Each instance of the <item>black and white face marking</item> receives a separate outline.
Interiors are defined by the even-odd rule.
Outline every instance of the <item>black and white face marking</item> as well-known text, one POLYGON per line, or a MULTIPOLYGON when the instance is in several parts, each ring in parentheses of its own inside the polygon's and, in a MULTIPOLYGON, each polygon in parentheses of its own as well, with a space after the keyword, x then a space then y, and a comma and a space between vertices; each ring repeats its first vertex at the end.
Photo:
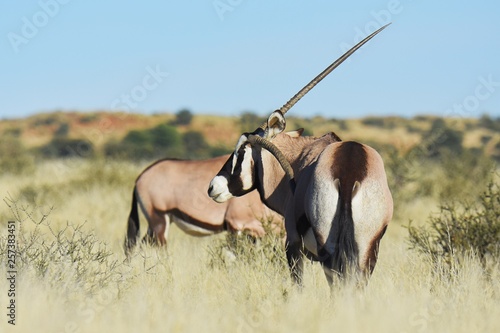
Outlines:
POLYGON ((224 202, 235 196, 240 196, 249 192, 255 188, 254 183, 255 177, 253 156, 252 155, 252 147, 248 141, 248 134, 243 134, 238 141, 234 152, 222 168, 220 172, 216 175, 210 183, 208 193, 211 198, 219 203, 224 202))

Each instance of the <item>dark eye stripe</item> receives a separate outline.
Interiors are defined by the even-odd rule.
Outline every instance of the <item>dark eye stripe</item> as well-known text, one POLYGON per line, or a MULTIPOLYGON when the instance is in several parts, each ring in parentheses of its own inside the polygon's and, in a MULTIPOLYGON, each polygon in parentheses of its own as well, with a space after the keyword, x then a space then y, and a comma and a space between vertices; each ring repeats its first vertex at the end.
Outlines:
MULTIPOLYGON (((254 186, 253 181, 251 188, 244 190, 243 188, 243 184, 241 176, 242 170, 242 166, 244 161, 245 155, 247 152, 245 149, 246 145, 242 145, 238 151, 236 163, 233 171, 230 175, 230 180, 228 186, 230 193, 235 194, 242 195, 249 192, 249 191, 253 190, 254 186)), ((254 171, 252 167, 249 171, 252 173, 252 180, 254 171)))
POLYGON ((242 165, 244 158, 245 152, 246 151, 242 148, 241 147, 238 153, 237 159, 232 176, 238 176, 238 178, 241 173, 242 169, 242 165))

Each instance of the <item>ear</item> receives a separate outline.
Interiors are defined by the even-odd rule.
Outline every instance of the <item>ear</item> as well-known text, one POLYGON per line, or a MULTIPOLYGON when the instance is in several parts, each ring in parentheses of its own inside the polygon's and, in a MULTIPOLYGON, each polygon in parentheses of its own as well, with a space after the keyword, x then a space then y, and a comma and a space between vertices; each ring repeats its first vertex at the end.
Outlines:
POLYGON ((300 137, 303 133, 304 129, 302 128, 292 131, 286 132, 285 134, 293 138, 295 138, 300 137))
POLYGON ((284 130, 286 126, 286 122, 284 117, 282 113, 278 110, 272 113, 268 118, 266 131, 265 138, 269 139, 273 138, 284 130))

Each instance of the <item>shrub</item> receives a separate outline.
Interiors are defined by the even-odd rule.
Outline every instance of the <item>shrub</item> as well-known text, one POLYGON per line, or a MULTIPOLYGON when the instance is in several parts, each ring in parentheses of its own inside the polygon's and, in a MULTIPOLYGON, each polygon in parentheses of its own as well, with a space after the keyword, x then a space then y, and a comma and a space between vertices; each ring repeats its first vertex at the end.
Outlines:
POLYGON ((406 127, 406 131, 407 129, 408 133, 420 133, 421 131, 421 129, 412 125, 413 124, 407 124, 406 127))
POLYGON ((385 124, 385 122, 384 118, 376 117, 367 117, 363 119, 362 118, 361 123, 367 126, 371 126, 383 128, 385 124))
POLYGON ((183 135, 182 139, 186 153, 189 158, 203 158, 209 156, 209 146, 201 132, 193 131, 188 131, 183 135))
POLYGON ((189 125, 191 122, 193 117, 192 113, 188 110, 187 109, 183 109, 176 113, 176 117, 174 121, 170 123, 173 125, 189 125))
POLYGON ((53 114, 40 115, 36 116, 34 120, 31 125, 31 127, 35 127, 50 126, 56 124, 60 122, 61 114, 62 113, 51 113, 53 114))
POLYGON ((498 118, 495 120, 493 119, 489 116, 485 114, 480 117, 478 125, 481 127, 494 131, 500 131, 500 118, 498 118))
POLYGON ((111 141, 107 143, 104 148, 104 152, 106 156, 111 157, 123 158, 136 160, 139 159, 150 159, 164 157, 184 157, 184 149, 181 135, 178 132, 172 125, 161 124, 153 128, 145 130, 132 130, 126 135, 122 141, 111 141))
POLYGON ((438 214, 429 218, 428 225, 418 227, 408 224, 409 240, 411 248, 429 256, 434 263, 442 261, 451 265, 455 261, 468 254, 477 255, 484 263, 486 258, 490 256, 497 257, 500 253, 500 186, 492 180, 488 184, 485 192, 480 195, 478 204, 470 204, 464 201, 450 204, 443 204, 438 214))
POLYGON ((67 123, 63 123, 61 124, 60 124, 59 128, 55 131, 54 135, 58 137, 67 137, 69 133, 70 127, 71 126, 67 123))
MULTIPOLYGON (((106 244, 98 239, 94 233, 83 231, 83 225, 73 225, 68 223, 62 229, 52 228, 49 218, 50 213, 45 213, 38 217, 38 212, 21 205, 11 198, 4 199, 10 209, 16 224, 19 228, 17 232, 16 257, 16 269, 20 272, 29 271, 60 288, 66 288, 68 280, 74 282, 82 287, 88 293, 95 293, 107 285, 122 282, 121 264, 114 257, 106 244), (67 282, 61 285, 61 281, 67 282)), ((4 266, 7 256, 7 238, 3 232, 0 236, 0 261, 4 266)))
POLYGON ((121 159, 128 159, 135 160, 146 159, 150 159, 154 154, 153 147, 149 144, 142 146, 126 142, 114 140, 111 140, 105 144, 103 149, 105 157, 109 157, 121 159))
POLYGON ((482 145, 485 145, 489 143, 492 138, 492 136, 490 135, 483 135, 480 137, 480 141, 482 145))
POLYGON ((131 130, 124 138, 122 142, 125 144, 128 144, 140 146, 145 146, 151 143, 151 137, 149 131, 131 130))
POLYGON ((346 120, 344 119, 331 118, 330 121, 335 124, 338 128, 339 130, 344 131, 348 130, 348 125, 346 120))
POLYGON ((161 124, 149 130, 151 143, 156 150, 165 150, 177 148, 181 146, 182 140, 181 136, 175 128, 171 126, 163 124, 161 124))
POLYGON ((96 121, 99 120, 100 116, 98 114, 94 113, 95 114, 86 114, 81 116, 79 120, 80 123, 83 124, 91 123, 96 121))
POLYGON ((461 153, 463 150, 462 143, 464 134, 460 131, 452 129, 446 125, 443 119, 437 118, 432 124, 431 129, 427 132, 423 134, 422 141, 428 143, 426 148, 429 154, 428 156, 432 158, 440 158, 444 152, 449 152, 454 154, 461 153))
POLYGON ((44 158, 58 158, 81 157, 93 157, 95 152, 93 144, 90 141, 82 139, 71 139, 60 137, 55 137, 51 142, 39 148, 39 151, 44 158))

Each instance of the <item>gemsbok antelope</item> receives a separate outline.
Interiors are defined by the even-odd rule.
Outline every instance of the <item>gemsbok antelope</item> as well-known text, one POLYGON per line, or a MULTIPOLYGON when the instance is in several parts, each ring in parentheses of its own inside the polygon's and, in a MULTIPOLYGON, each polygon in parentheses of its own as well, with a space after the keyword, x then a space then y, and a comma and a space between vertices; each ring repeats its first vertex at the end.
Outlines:
POLYGON ((282 229, 282 217, 266 207, 260 199, 258 192, 252 192, 247 196, 233 199, 222 205, 216 203, 206 195, 206 185, 227 159, 230 155, 225 155, 205 160, 179 160, 167 159, 158 161, 145 169, 137 178, 133 192, 131 212, 129 216, 125 244, 125 251, 127 255, 136 244, 139 233, 139 219, 138 204, 148 222, 148 230, 143 240, 154 244, 165 245, 170 223, 174 222, 179 228, 188 234, 195 236, 208 236, 226 230, 234 232, 244 231, 256 237, 262 236, 265 232, 260 219, 268 219, 272 221, 271 229, 282 229))
POLYGON ((210 197, 219 203, 224 202, 235 196, 240 196, 257 189, 266 205, 285 217, 286 240, 286 253, 292 277, 297 284, 302 285, 303 253, 322 264, 328 282, 331 286, 335 277, 366 280, 372 273, 377 260, 379 243, 392 217, 393 203, 381 157, 373 148, 353 141, 342 141, 333 132, 320 137, 306 137, 296 134, 282 133, 286 125, 284 114, 303 96, 351 54, 382 30, 385 26, 366 38, 333 63, 307 85, 280 109, 272 113, 265 124, 253 132, 242 134, 233 153, 210 183, 208 191, 210 197))

